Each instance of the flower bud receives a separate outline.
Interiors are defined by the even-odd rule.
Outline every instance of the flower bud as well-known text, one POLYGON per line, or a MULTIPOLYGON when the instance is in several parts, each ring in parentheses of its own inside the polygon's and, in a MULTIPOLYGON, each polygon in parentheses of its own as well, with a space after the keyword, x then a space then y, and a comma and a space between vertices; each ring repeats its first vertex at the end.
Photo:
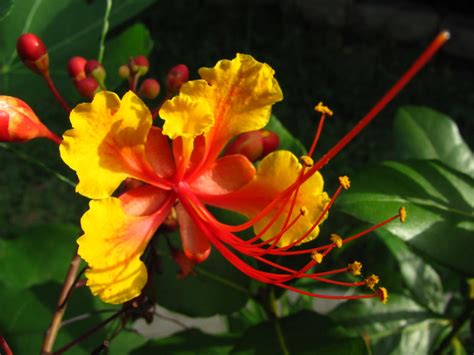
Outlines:
POLYGON ((262 130, 262 139, 263 149, 261 158, 278 149, 280 143, 279 136, 275 133, 271 131, 266 130, 262 130))
POLYGON ((84 57, 77 56, 70 58, 70 59, 68 63, 68 71, 70 76, 73 80, 78 81, 83 79, 86 77, 85 68, 87 61, 84 57))
POLYGON ((142 54, 131 59, 129 63, 129 67, 132 74, 137 74, 138 76, 142 76, 146 74, 148 71, 149 67, 149 63, 148 59, 144 56, 142 54))
POLYGON ((124 79, 128 79, 130 75, 130 69, 128 65, 121 65, 118 70, 118 73, 120 77, 124 79))
POLYGON ((49 58, 46 47, 39 37, 31 33, 27 33, 20 36, 17 40, 17 44, 16 46, 18 55, 24 64, 34 72, 39 74, 45 77, 49 77, 49 58))
POLYGON ((187 66, 183 64, 179 64, 170 69, 167 76, 167 89, 170 94, 174 95, 178 93, 182 85, 189 80, 189 70, 187 66))
POLYGON ((262 156, 263 150, 263 144, 262 135, 261 131, 250 131, 252 132, 247 132, 240 135, 233 141, 228 145, 225 151, 224 155, 240 154, 245 156, 252 162, 256 161, 262 156))
POLYGON ((83 97, 88 99, 92 99, 94 96, 99 90, 99 83, 94 78, 90 77, 87 77, 83 79, 78 81, 74 83, 77 90, 79 94, 83 97))
POLYGON ((103 86, 106 75, 106 73, 105 69, 99 61, 95 60, 88 60, 86 64, 85 65, 85 72, 87 76, 87 77, 91 77, 95 79, 99 85, 103 86))
POLYGON ((23 142, 42 137, 47 138, 59 144, 62 140, 51 132, 38 118, 32 109, 23 101, 17 98, 8 96, 0 96, 0 141, 7 142, 23 142))
POLYGON ((154 79, 150 79, 150 78, 144 80, 140 88, 140 92, 142 96, 148 99, 154 99, 158 96, 160 91, 160 87, 159 82, 154 79))

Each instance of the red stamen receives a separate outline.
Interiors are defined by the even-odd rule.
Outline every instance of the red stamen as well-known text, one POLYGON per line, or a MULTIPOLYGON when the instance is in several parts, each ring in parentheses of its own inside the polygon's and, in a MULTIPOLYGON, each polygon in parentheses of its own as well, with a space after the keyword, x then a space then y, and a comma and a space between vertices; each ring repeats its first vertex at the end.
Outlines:
POLYGON ((308 153, 308 156, 312 157, 314 153, 317 143, 319 140, 322 130, 325 120, 325 114, 323 113, 320 118, 316 133, 313 139, 313 141, 308 153))

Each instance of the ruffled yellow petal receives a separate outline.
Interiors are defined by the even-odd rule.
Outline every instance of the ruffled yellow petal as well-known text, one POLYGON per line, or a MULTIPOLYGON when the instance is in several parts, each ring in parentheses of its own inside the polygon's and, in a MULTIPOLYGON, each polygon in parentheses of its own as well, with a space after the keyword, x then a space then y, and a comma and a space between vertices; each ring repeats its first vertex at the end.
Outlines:
POLYGON ((151 114, 143 102, 132 92, 126 93, 121 101, 115 93, 109 92, 101 92, 96 95, 91 103, 80 104, 73 109, 70 116, 73 129, 66 131, 60 150, 62 159, 78 174, 79 182, 75 190, 85 196, 92 198, 104 198, 110 196, 122 181, 129 176, 141 178, 144 173, 150 170, 146 163, 144 148, 146 138, 152 122, 151 114))
MULTIPOLYGON (((258 167, 256 175, 252 181, 239 190, 226 195, 216 196, 201 196, 205 203, 232 210, 243 214, 251 218, 257 214, 271 202, 275 199, 277 195, 297 180, 302 167, 297 158, 290 151, 276 151, 264 158, 258 167)), ((308 231, 319 217, 329 201, 328 195, 323 191, 324 183, 322 176, 317 172, 302 184, 291 216, 290 221, 302 214, 298 221, 287 231, 283 235, 277 246, 283 247, 299 239, 308 231)), ((279 216, 275 222, 265 233, 261 239, 266 240, 275 236, 282 230, 290 209, 289 201, 285 206, 283 213, 279 216)), ((274 213, 270 213, 254 226, 255 232, 259 233, 273 217, 274 213)), ((301 243, 311 241, 319 235, 319 225, 313 230, 301 243)), ((321 222, 328 217, 326 213, 321 222)))
POLYGON ((99 295, 104 302, 113 303, 122 303, 137 296, 146 282, 147 276, 146 269, 140 259, 145 248, 156 229, 165 217, 169 210, 165 207, 157 213, 145 216, 133 216, 125 213, 121 201, 116 198, 106 198, 106 199, 90 202, 90 209, 82 216, 81 223, 84 234, 77 241, 79 245, 78 253, 88 264, 90 270, 87 272, 88 284, 94 294, 99 295))
POLYGON ((218 126, 219 135, 225 135, 231 137, 241 133, 262 128, 267 124, 271 111, 271 105, 282 100, 283 96, 278 83, 274 77, 274 70, 267 64, 256 61, 251 55, 239 54, 232 60, 220 60, 214 68, 201 68, 198 73, 210 86, 211 90, 207 95, 211 101, 218 126))
POLYGON ((200 68, 199 73, 204 80, 197 80, 188 82, 182 86, 179 96, 164 104, 159 114, 165 121, 163 133, 172 138, 177 136, 188 137, 193 137, 211 130, 214 139, 225 141, 238 134, 244 132, 259 129, 265 126, 269 119, 271 110, 271 105, 282 100, 282 92, 275 78, 273 69, 268 65, 257 61, 249 55, 239 54, 232 60, 220 60, 214 68, 200 68))

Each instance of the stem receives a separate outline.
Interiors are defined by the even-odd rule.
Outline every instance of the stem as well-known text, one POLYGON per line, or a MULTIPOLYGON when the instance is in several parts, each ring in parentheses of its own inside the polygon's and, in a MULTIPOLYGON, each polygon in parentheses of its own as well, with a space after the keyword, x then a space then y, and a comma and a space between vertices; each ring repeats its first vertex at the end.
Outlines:
POLYGON ((81 259, 77 253, 77 249, 71 261, 60 295, 55 313, 54 312, 53 317, 44 339, 41 351, 42 354, 51 354, 61 323, 63 316, 67 306, 67 301, 70 295, 70 291, 74 286, 75 278, 81 262, 81 259))
POLYGON ((13 353, 10 348, 8 344, 4 338, 0 335, 0 349, 2 349, 5 355, 13 355, 13 353))
POLYGON ((103 23, 102 31, 100 40, 99 45, 98 62, 102 63, 104 53, 105 49, 105 38, 108 32, 109 26, 109 19, 112 6, 112 0, 107 0, 106 6, 103 23))
POLYGON ((58 179, 63 182, 72 187, 74 187, 77 185, 73 181, 49 167, 43 163, 30 157, 30 156, 20 151, 16 150, 12 148, 7 144, 3 143, 0 143, 0 148, 2 148, 11 152, 16 155, 20 158, 30 163, 35 165, 48 172, 52 174, 58 179))
POLYGON ((433 354, 436 355, 442 355, 449 346, 452 341, 460 330, 469 319, 473 312, 473 303, 469 303, 459 317, 453 320, 453 326, 450 332, 443 340, 433 354))
POLYGON ((62 347, 53 353, 53 355, 60 354, 61 354, 68 350, 72 347, 78 344, 89 337, 90 336, 107 324, 123 314, 124 313, 130 309, 124 307, 113 315, 98 324, 79 337, 62 347))
POLYGON ((68 114, 70 113, 71 109, 62 96, 61 96, 53 82, 50 76, 44 76, 44 78, 50 90, 53 94, 56 99, 68 114))
POLYGON ((276 300, 274 290, 276 289, 272 286, 269 286, 270 289, 267 298, 268 306, 263 308, 267 310, 267 314, 274 323, 276 333, 279 344, 284 355, 288 355, 290 354, 281 326, 278 315, 277 308, 276 300))

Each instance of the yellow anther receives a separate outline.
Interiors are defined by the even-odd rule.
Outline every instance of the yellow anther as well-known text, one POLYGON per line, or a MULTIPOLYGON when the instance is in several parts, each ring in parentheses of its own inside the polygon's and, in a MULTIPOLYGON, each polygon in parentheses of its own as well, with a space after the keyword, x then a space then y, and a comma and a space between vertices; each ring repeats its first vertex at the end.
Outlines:
POLYGON ((373 274, 371 276, 367 277, 364 281, 367 287, 373 290, 375 286, 379 281, 379 277, 373 274))
POLYGON ((300 209, 300 214, 303 216, 305 216, 308 212, 307 208, 304 206, 303 205, 300 209))
POLYGON ((338 178, 341 186, 346 190, 350 188, 350 184, 351 184, 350 180, 348 176, 341 176, 338 178))
POLYGON ((339 235, 335 234, 331 234, 330 239, 338 248, 342 247, 343 243, 343 240, 339 235))
POLYGON ((377 291, 378 294, 380 299, 383 304, 386 304, 388 299, 388 293, 385 287, 379 287, 377 291))
POLYGON ((300 157, 300 163, 306 167, 312 167, 314 165, 314 161, 313 160, 310 156, 304 155, 300 157))
POLYGON ((362 263, 361 263, 357 261, 352 262, 354 263, 348 264, 348 270, 352 275, 356 276, 361 275, 362 263))
POLYGON ((316 263, 320 264, 322 261, 324 257, 324 255, 323 254, 316 251, 313 251, 311 254, 312 259, 315 261, 316 261, 316 263))
POLYGON ((407 213, 405 207, 400 207, 399 212, 399 217, 401 222, 404 223, 405 223, 407 215, 407 213))
POLYGON ((319 102, 314 108, 315 111, 318 112, 325 114, 329 116, 331 116, 333 115, 333 111, 328 107, 326 106, 321 102, 319 102))

